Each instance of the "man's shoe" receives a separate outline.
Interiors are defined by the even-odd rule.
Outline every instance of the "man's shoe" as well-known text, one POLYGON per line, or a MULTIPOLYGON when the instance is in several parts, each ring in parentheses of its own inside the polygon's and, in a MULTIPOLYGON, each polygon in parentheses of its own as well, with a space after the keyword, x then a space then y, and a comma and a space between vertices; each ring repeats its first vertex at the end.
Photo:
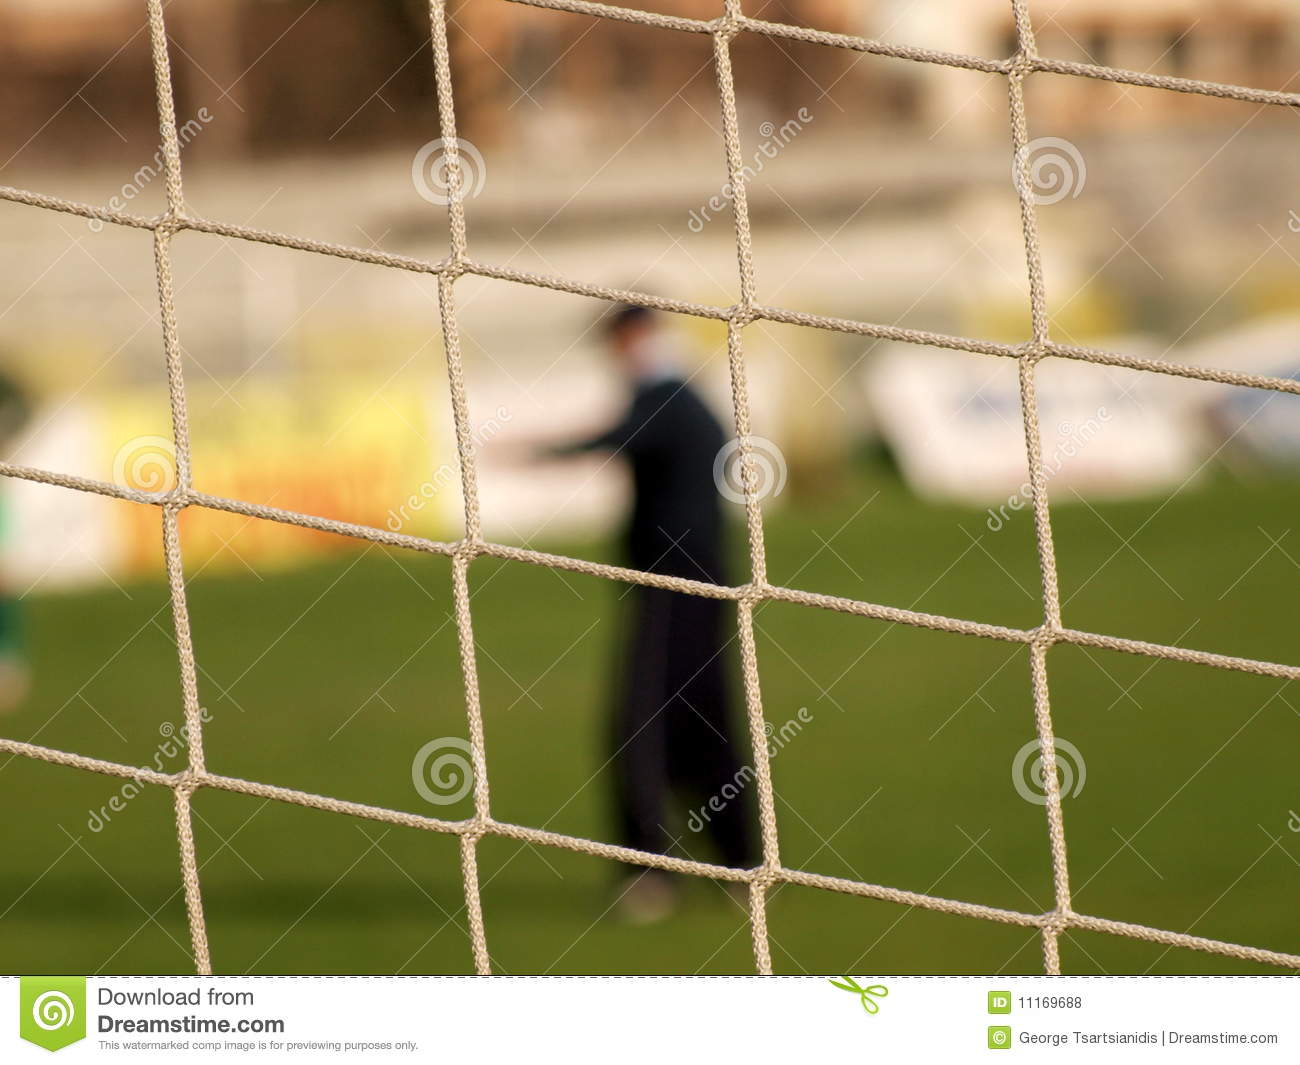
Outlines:
POLYGON ((0 654, 0 714, 17 710, 25 701, 31 686, 30 673, 26 664, 20 657, 8 654, 0 654))
POLYGON ((671 877, 664 872, 648 869, 631 876, 620 886, 615 904, 621 920, 634 925, 645 925, 659 922, 669 917, 676 910, 678 901, 678 889, 671 877))

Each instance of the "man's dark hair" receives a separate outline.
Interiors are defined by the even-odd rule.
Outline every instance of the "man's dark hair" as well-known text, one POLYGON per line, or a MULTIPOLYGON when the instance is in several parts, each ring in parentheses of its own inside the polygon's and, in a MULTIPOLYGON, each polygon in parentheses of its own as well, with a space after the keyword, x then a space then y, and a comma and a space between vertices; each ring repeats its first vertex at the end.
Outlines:
POLYGON ((611 339, 621 334, 627 329, 644 325, 653 321, 655 311, 641 305, 622 303, 614 306, 603 315, 600 325, 603 336, 607 339, 611 339))

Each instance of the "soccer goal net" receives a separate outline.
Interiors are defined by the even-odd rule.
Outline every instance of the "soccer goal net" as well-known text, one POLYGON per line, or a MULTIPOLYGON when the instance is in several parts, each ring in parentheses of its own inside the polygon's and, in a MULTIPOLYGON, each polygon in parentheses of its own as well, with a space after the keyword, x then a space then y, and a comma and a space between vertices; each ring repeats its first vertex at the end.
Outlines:
POLYGON ((1057 342, 1049 325, 1034 195, 1025 99, 1025 78, 1043 72, 1284 107, 1300 107, 1300 95, 1058 60, 1038 54, 1026 0, 1010 0, 1018 50, 1007 60, 947 53, 748 17, 740 0, 725 0, 719 17, 700 20, 580 0, 513 0, 524 4, 710 37, 733 213, 740 299, 732 307, 694 303, 567 278, 519 271, 473 259, 468 242, 444 0, 430 2, 433 62, 446 171, 451 246, 443 259, 432 261, 199 218, 186 207, 163 0, 146 0, 162 147, 167 209, 152 218, 10 187, 0 187, 3 200, 152 232, 175 452, 175 486, 162 493, 1 462, 0 474, 158 508, 189 741, 187 768, 170 774, 4 738, 0 751, 169 789, 174 797, 180 864, 196 971, 211 974, 212 966, 191 816, 191 800, 198 788, 218 789, 458 837, 474 968, 490 973, 488 937, 480 895, 476 847, 488 835, 747 886, 755 969, 772 972, 766 914, 769 891, 787 883, 1040 930, 1045 972, 1061 972, 1059 938, 1072 928, 1300 969, 1300 955, 1248 946, 1078 912, 1073 908, 1046 660, 1053 645, 1070 644, 1285 679, 1300 679, 1300 667, 1083 631, 1067 626, 1062 616, 1036 396, 1036 368, 1046 358, 1060 358, 1279 392, 1300 393, 1299 381, 1140 357, 1057 342), (758 303, 756 296, 750 225, 730 47, 739 34, 754 34, 999 75, 1006 80, 1012 148, 1029 284, 1030 341, 1015 345, 832 317, 758 303), (747 326, 761 320, 1013 359, 1017 364, 1041 584, 1042 622, 1030 629, 1006 627, 772 585, 767 579, 757 466, 751 440, 743 335, 747 326), (1054 906, 1046 913, 1021 912, 786 867, 782 862, 753 623, 754 608, 769 600, 1022 645, 1027 658, 1045 791, 1046 829, 1053 873, 1054 906), (734 419, 740 455, 750 570, 746 584, 728 588, 487 541, 482 534, 472 431, 456 313, 455 282, 467 274, 725 322, 734 419), (223 775, 206 764, 196 660, 189 620, 178 516, 188 507, 217 510, 450 558, 473 776, 473 817, 443 820, 223 775), (734 602, 762 840, 762 863, 753 869, 735 869, 500 821, 491 813, 489 746, 480 703, 469 579, 473 560, 484 556, 734 602), (436 276, 464 506, 463 537, 442 542, 196 491, 173 285, 172 241, 185 230, 436 276))

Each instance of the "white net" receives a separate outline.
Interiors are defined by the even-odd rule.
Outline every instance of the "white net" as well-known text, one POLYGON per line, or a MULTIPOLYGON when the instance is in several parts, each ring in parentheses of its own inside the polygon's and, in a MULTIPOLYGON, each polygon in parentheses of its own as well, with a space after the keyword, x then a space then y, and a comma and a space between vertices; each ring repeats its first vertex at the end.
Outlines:
POLYGON ((158 217, 144 217, 10 187, 0 187, 5 200, 152 232, 176 461, 176 485, 163 494, 1 462, 0 474, 159 508, 189 741, 187 769, 170 774, 2 738, 1 751, 173 790, 180 861, 196 971, 213 971, 190 814, 193 792, 207 787, 458 836, 474 968, 491 972, 477 870, 477 844, 492 835, 685 874, 747 884, 756 971, 773 971, 765 916, 768 893, 778 884, 789 883, 1041 930, 1045 972, 1060 973, 1059 936, 1069 928, 1100 932, 1297 969, 1300 956, 1075 912, 1072 905, 1046 661, 1051 646, 1071 644, 1287 679, 1300 679, 1300 667, 1091 633, 1066 627, 1062 617, 1037 410, 1035 375, 1039 361, 1056 357, 1296 394, 1300 382, 1060 344, 1050 334, 1029 156, 1024 81, 1031 73, 1046 72, 1278 106, 1300 107, 1300 95, 1061 61, 1038 55, 1026 0, 1011 0, 1019 50, 1005 61, 934 51, 751 18, 742 13, 740 0, 724 0, 724 14, 708 22, 578 0, 516 0, 512 2, 710 36, 721 108, 728 180, 732 189, 740 299, 733 307, 704 305, 482 263, 469 257, 458 153, 444 1, 430 2, 434 69, 449 188, 450 251, 435 262, 198 218, 186 209, 162 0, 147 0, 168 208, 158 217), (757 303, 730 43, 745 32, 1005 76, 1029 284, 1032 340, 1014 345, 822 316, 757 303), (767 579, 757 470, 753 458, 742 334, 747 324, 768 321, 1009 358, 1017 360, 1042 592, 1043 621, 1032 629, 1010 628, 771 585, 767 579), (753 608, 762 601, 780 601, 1026 646, 1044 781, 1055 907, 1046 913, 1019 912, 788 868, 782 864, 753 626, 753 608), (475 459, 454 297, 455 281, 466 273, 726 322, 735 427, 740 446, 750 565, 749 582, 739 587, 719 586, 490 542, 481 535, 475 459), (186 507, 207 508, 450 557, 473 774, 474 816, 447 821, 222 775, 205 765, 196 660, 190 632, 178 518, 186 507), (762 840, 762 864, 738 870, 499 821, 491 813, 487 751, 481 710, 468 578, 469 565, 481 555, 735 602, 762 840), (173 292, 171 240, 186 229, 436 276, 465 509, 464 538, 448 543, 202 493, 193 487, 185 390, 173 292))

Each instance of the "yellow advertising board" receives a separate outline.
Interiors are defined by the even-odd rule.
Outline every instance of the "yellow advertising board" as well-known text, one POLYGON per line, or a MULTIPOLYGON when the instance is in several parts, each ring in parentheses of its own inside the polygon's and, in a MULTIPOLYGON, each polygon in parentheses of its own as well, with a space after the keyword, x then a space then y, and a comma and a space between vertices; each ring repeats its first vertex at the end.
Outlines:
MULTIPOLYGON (((460 504, 455 459, 443 389, 432 379, 413 389, 409 380, 377 387, 373 376, 309 374, 288 379, 259 378, 229 389, 216 382, 197 382, 187 390, 194 489, 207 494, 416 535, 444 537, 455 527, 460 504), (421 500, 418 509, 405 504, 414 496, 421 500)), ((192 507, 181 514, 181 536, 187 569, 277 568, 356 548, 356 540, 287 524, 192 507)), ((176 484, 175 451, 169 428, 161 430, 157 394, 121 393, 104 397, 98 421, 114 482, 148 492, 164 492, 176 484)), ((153 506, 114 507, 114 521, 120 523, 118 567, 128 575, 156 572, 162 565, 160 514, 153 506)))

